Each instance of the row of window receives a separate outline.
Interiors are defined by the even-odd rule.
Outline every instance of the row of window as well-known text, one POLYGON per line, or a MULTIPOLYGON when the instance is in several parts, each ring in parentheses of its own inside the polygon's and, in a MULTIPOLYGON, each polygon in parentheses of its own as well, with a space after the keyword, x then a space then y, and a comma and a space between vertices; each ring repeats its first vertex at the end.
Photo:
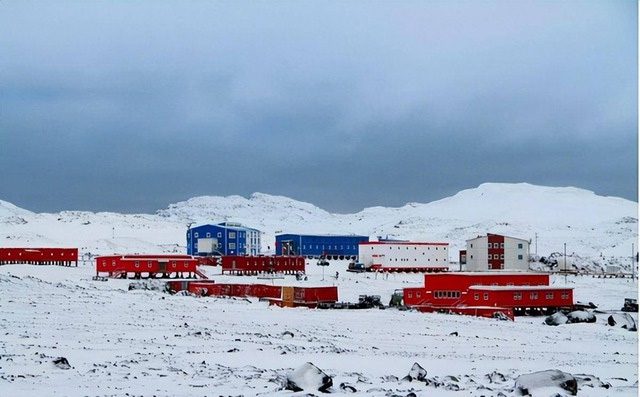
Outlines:
MULTIPOLYGON (((496 248, 504 248, 504 243, 490 243, 490 241, 487 245, 489 249, 496 248)), ((518 249, 523 249, 523 243, 518 243, 517 246, 518 249)), ((471 243, 469 248, 473 248, 473 243, 471 243)))
MULTIPOLYGON (((346 245, 346 250, 347 249, 355 249, 357 248, 354 244, 353 246, 346 245)), ((321 245, 322 249, 328 249, 332 249, 330 244, 327 248, 325 248, 325 245, 321 245)), ((342 250, 345 249, 345 247, 344 245, 340 245, 340 249, 342 250)), ((308 249, 313 249, 313 245, 309 244, 311 245, 308 245, 308 249)), ((303 245, 303 249, 307 249, 307 244, 303 245)), ((320 245, 315 245, 315 249, 319 249, 320 245)), ((337 250, 338 245, 333 245, 334 248, 332 248, 337 250)))
POLYGON ((439 299, 448 299, 459 298, 460 296, 460 291, 434 291, 434 298, 439 299))
MULTIPOLYGON (((236 249, 236 243, 228 243, 228 249, 236 249)), ((247 248, 247 244, 239 243, 238 246, 240 248, 247 248)), ((217 249, 221 249, 222 248, 222 244, 220 243, 218 243, 216 247, 217 249)), ((197 244, 196 242, 195 247, 197 250, 197 244)))
MULTIPOLYGON (((504 258, 504 254, 488 254, 488 259, 491 260, 491 259, 498 260, 498 259, 503 260, 504 258)), ((524 255, 520 254, 516 256, 518 260, 522 260, 524 255)), ((471 258, 473 258, 473 257, 471 254, 471 258)))
MULTIPOLYGON (((228 232, 228 238, 231 239, 235 239, 236 237, 236 232, 230 232, 232 231, 228 232)), ((239 232, 238 235, 239 238, 243 238, 245 237, 245 233, 243 232, 239 232)), ((205 237, 207 238, 211 238, 212 236, 211 232, 206 232, 205 237)), ((192 234, 195 236, 193 237, 198 238, 199 236, 199 232, 196 232, 192 234)), ((218 232, 217 235, 218 238, 222 238, 222 232, 218 232)))
MULTIPOLYGON (((522 292, 514 292, 513 299, 517 301, 522 300, 522 292)), ((538 300, 538 292, 532 292, 528 295, 530 300, 538 300)), ((548 300, 554 299, 554 292, 547 292, 544 297, 548 300)), ((565 300, 569 300, 569 293, 564 291, 561 295, 561 299, 565 300)), ((474 296, 474 300, 480 300, 480 294, 475 292, 474 296)), ((483 300, 489 300, 489 294, 484 292, 483 296, 483 300)))

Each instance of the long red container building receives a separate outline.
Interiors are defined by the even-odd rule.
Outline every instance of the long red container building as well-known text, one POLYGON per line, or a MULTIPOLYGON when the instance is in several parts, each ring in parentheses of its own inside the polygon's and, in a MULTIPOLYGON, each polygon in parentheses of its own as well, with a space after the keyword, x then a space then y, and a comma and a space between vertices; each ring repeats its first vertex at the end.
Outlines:
POLYGON ((338 291, 336 286, 314 287, 277 286, 261 284, 220 284, 216 283, 212 280, 200 281, 191 281, 177 280, 167 282, 167 287, 169 291, 175 293, 181 291, 186 291, 199 296, 255 297, 267 300, 272 304, 284 307, 316 307, 318 303, 333 303, 338 301, 338 291))
POLYGON ((118 255, 102 256, 96 257, 96 275, 99 276, 106 273, 109 277, 118 278, 127 278, 131 273, 136 278, 146 277, 155 278, 159 276, 164 278, 173 276, 186 277, 198 277, 207 278, 198 269, 199 260, 189 255, 155 254, 146 254, 142 255, 118 255))
POLYGON ((465 273, 449 273, 429 274, 425 275, 424 287, 415 288, 404 288, 403 295, 405 305, 427 312, 440 311, 449 311, 457 313, 490 316, 496 312, 500 312, 512 318, 516 315, 531 313, 543 313, 573 307, 573 288, 550 286, 549 274, 537 273, 495 272, 467 272, 465 273))
POLYGON ((264 273, 273 273, 292 274, 305 273, 305 258, 302 256, 221 256, 222 273, 229 273, 239 275, 254 275, 264 273))
POLYGON ((13 264, 26 264, 49 265, 56 265, 69 266, 73 265, 77 266, 78 260, 78 248, 0 248, 0 265, 13 264))

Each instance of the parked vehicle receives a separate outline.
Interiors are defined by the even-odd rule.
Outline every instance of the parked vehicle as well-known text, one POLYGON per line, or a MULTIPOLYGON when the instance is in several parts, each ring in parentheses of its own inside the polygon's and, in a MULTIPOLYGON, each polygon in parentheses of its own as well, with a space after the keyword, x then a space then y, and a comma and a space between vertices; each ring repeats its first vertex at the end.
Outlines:
POLYGON ((638 304, 637 299, 631 298, 625 298, 624 304, 621 310, 627 312, 638 312, 638 304))

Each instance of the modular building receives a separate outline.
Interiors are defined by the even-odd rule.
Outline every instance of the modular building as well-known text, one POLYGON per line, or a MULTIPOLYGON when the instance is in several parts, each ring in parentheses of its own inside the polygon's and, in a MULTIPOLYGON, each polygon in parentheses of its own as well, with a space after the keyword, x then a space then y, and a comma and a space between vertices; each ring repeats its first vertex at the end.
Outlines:
POLYGON ((256 229, 246 227, 236 223, 225 222, 218 224, 209 224, 193 227, 188 230, 186 235, 187 243, 187 254, 199 256, 228 255, 259 255, 261 251, 261 244, 260 231, 256 229))
POLYGON ((480 236, 466 241, 466 248, 465 252, 460 254, 460 260, 466 260, 466 270, 471 271, 502 270, 529 270, 529 241, 523 239, 494 234, 488 234, 485 236, 480 236))
POLYGON ((78 248, 0 248, 0 265, 7 264, 27 264, 50 265, 58 265, 69 266, 73 264, 77 267, 78 257, 78 248))
POLYGON ((136 278, 146 277, 151 278, 161 277, 164 278, 177 275, 189 277, 198 276, 204 278, 207 277, 198 270, 199 259, 188 255, 158 254, 146 254, 138 255, 118 255, 100 256, 96 257, 96 276, 106 273, 109 277, 118 278, 127 278, 131 274, 136 278))
POLYGON ((363 264, 365 269, 376 271, 387 271, 391 272, 406 271, 422 272, 443 271, 447 271, 449 259, 448 254, 448 243, 432 242, 381 241, 361 242, 359 245, 359 261, 363 264))
POLYGON ((571 309, 573 305, 573 288, 559 287, 549 285, 549 275, 541 273, 515 272, 464 272, 458 273, 425 274, 424 286, 416 288, 404 288, 403 293, 404 303, 408 306, 424 311, 450 311, 456 313, 482 315, 492 315, 496 312, 501 312, 511 317, 518 314, 547 312, 562 309, 571 309))
POLYGON ((255 275, 264 273, 300 274, 305 272, 305 258, 301 256, 221 256, 222 273, 229 273, 239 275, 255 275))
POLYGON ((315 308, 321 303, 335 303, 338 299, 338 291, 336 286, 306 287, 281 286, 258 284, 220 284, 212 280, 200 281, 181 281, 171 281, 167 283, 167 287, 170 292, 174 293, 182 291, 188 291, 194 295, 205 296, 257 297, 263 300, 267 300, 271 304, 283 307, 304 307, 315 308))
POLYGON ((312 258, 341 259, 350 259, 355 260, 358 256, 358 245, 362 242, 368 242, 369 236, 353 235, 313 235, 291 234, 281 234, 276 236, 276 241, 275 245, 276 251, 276 255, 299 255, 312 258))

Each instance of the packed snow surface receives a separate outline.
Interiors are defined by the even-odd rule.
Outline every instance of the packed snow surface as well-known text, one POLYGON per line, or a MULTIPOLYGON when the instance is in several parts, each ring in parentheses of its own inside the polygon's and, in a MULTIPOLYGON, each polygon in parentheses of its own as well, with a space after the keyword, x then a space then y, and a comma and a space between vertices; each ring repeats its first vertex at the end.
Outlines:
MULTIPOLYGON (((598 304, 597 322, 546 326, 542 317, 518 317, 515 322, 398 310, 315 310, 271 307, 254 299, 222 299, 172 295, 140 285, 130 291, 128 280, 93 281, 94 265, 88 258, 77 267, 0 265, 0 396, 87 395, 201 396, 206 395, 302 395, 284 389, 288 375, 310 362, 333 379, 332 393, 368 396, 416 395, 459 396, 513 396, 516 377, 550 369, 573 374, 579 381, 579 396, 633 396, 638 394, 637 334, 622 327, 621 308, 624 298, 637 296, 637 283, 629 278, 600 279, 587 276, 553 277, 553 284, 574 287, 574 300, 598 304), (415 368, 423 368, 427 374, 414 380, 415 368), (613 314, 619 323, 610 327, 606 321, 613 314)), ((637 240, 637 203, 573 188, 552 188, 522 184, 485 184, 427 204, 411 203, 399 208, 373 207, 354 214, 334 214, 294 199, 257 193, 249 197, 199 197, 171 205, 155 214, 127 214, 66 211, 52 214, 31 212, 0 200, 0 247, 78 247, 81 254, 184 252, 187 224, 238 222, 263 230, 263 250, 272 252, 275 233, 360 234, 410 240, 450 242, 452 255, 471 238, 493 232, 532 240, 531 252, 542 256, 556 258, 566 241, 572 265, 604 269, 608 264, 630 269, 631 244, 637 240)), ((345 272, 347 263, 336 261, 327 268, 308 265, 309 280, 273 279, 275 285, 338 285, 340 300, 355 302, 360 294, 379 295, 386 304, 395 289, 423 284, 422 274, 395 275, 353 274, 345 272), (340 278, 328 277, 339 270, 340 278)), ((221 276, 218 268, 203 270, 218 282, 265 282, 255 277, 221 276)))
MULTIPOLYGON (((94 267, 81 265, 76 267, 13 265, 0 266, 0 396, 87 395, 201 396, 206 395, 307 395, 284 390, 287 376, 309 361, 333 379, 333 393, 365 396, 405 396, 411 392, 419 396, 483 396, 515 395, 515 379, 520 375, 553 369, 573 374, 588 374, 589 383, 581 385, 579 396, 635 396, 638 392, 637 332, 607 325, 608 313, 597 314, 596 324, 565 324, 554 327, 543 325, 544 317, 519 317, 512 321, 388 309, 352 310, 328 310, 272 307, 254 299, 228 299, 170 295, 158 290, 127 290, 131 280, 93 281, 94 267), (427 372, 420 380, 405 377, 414 371, 416 362, 427 372), (52 363, 63 356, 71 367, 66 370, 52 363)), ((310 264, 308 281, 297 281, 292 277, 272 281, 281 285, 338 285, 341 300, 356 301, 359 294, 379 294, 386 303, 395 288, 422 285, 422 274, 380 276, 340 272, 339 279, 322 275, 321 268, 310 264)), ((553 285, 574 287, 576 301, 594 301, 602 312, 619 310, 625 297, 637 296, 637 283, 628 278, 599 279, 588 276, 551 277, 553 285)), ((264 282, 256 277, 221 276, 217 267, 204 269, 217 282, 264 282)), ((346 264, 332 263, 325 274, 331 274, 346 264)))

